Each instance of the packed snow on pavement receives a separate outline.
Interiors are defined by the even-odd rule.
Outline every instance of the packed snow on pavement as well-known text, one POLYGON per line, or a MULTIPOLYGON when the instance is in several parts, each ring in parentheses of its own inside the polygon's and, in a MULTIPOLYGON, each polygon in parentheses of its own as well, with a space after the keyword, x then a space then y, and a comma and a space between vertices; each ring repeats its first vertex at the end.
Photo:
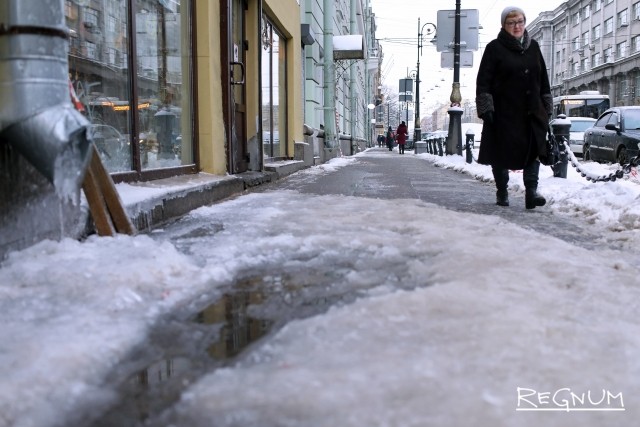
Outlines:
MULTIPOLYGON (((45 241, 11 255, 0 265, 0 372, 0 426, 28 427, 69 426, 88 413, 99 413, 118 397, 107 384, 110 371, 136 346, 144 342, 151 326, 167 313, 190 306, 195 300, 212 298, 240 272, 256 268, 295 268, 309 264, 330 266, 348 256, 354 269, 336 278, 335 287, 369 289, 354 303, 333 306, 326 313, 290 322, 231 366, 213 371, 188 387, 180 400, 155 422, 160 425, 217 426, 420 426, 429 425, 576 426, 631 425, 640 415, 640 352, 638 268, 606 249, 590 251, 515 225, 498 217, 456 213, 418 200, 384 200, 337 196, 318 196, 276 190, 249 194, 191 212, 187 219, 218 225, 214 234, 190 238, 194 256, 181 253, 174 244, 151 235, 91 237, 84 241, 45 241), (397 210, 411 211, 430 221, 397 223, 397 210), (384 265, 402 265, 402 276, 388 273, 384 265), (413 289, 397 289, 400 280, 414 284, 413 289)), ((589 223, 607 233, 619 233, 630 248, 638 242, 640 186, 631 179, 596 184, 585 181, 570 168, 568 179, 555 178, 543 167, 539 191, 550 201, 546 207, 589 223)), ((486 166, 465 163, 461 156, 438 157, 420 153, 422 159, 488 180, 491 172, 486 166)), ((365 152, 350 158, 341 158, 297 173, 314 175, 330 173, 370 154, 365 152)), ((522 191, 521 177, 512 171, 511 191, 522 191)), ((128 184, 117 185, 124 201, 135 191, 128 184)), ((611 166, 590 164, 591 168, 605 170, 611 166)))

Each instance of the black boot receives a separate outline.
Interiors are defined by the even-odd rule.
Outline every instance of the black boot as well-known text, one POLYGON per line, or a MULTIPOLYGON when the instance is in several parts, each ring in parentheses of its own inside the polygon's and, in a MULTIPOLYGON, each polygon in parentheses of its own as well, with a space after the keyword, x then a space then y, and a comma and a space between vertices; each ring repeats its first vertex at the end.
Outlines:
POLYGON ((546 199, 541 195, 537 193, 539 166, 539 161, 534 161, 532 164, 524 168, 523 173, 523 179, 525 187, 525 209, 533 209, 538 206, 544 206, 546 203, 546 199))
POLYGON ((496 193, 496 205, 501 206, 509 206, 509 203, 508 194, 507 190, 498 190, 496 193))
POLYGON ((525 205, 526 209, 533 209, 538 206, 543 206, 546 204, 546 200, 543 196, 538 193, 536 189, 527 188, 525 194, 525 205))
POLYGON ((507 187, 509 179, 508 169, 503 169, 495 167, 492 167, 492 171, 494 178, 497 190, 496 195, 496 205, 501 206, 509 206, 508 191, 507 187))

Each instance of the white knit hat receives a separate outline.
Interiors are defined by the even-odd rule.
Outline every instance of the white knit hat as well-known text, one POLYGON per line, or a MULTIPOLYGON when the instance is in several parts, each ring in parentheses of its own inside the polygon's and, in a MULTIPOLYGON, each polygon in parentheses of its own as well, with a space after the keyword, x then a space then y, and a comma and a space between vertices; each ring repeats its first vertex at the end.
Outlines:
POLYGON ((526 22, 526 16, 524 12, 521 8, 514 6, 509 6, 504 9, 501 14, 501 26, 504 26, 505 21, 507 17, 510 13, 514 12, 522 14, 526 22))

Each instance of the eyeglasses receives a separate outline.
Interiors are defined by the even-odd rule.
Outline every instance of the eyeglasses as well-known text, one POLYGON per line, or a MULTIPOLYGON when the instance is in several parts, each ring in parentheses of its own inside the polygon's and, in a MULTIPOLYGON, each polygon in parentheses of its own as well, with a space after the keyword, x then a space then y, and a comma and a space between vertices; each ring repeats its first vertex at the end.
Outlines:
POLYGON ((506 21, 505 24, 506 26, 511 27, 520 26, 524 26, 524 25, 526 21, 522 19, 521 20, 515 21, 506 21))

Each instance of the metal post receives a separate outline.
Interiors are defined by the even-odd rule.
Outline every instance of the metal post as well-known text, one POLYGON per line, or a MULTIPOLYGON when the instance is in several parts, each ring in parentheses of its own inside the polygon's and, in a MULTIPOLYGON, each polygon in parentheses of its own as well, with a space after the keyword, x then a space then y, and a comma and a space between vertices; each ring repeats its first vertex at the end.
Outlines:
POLYGON ((420 86, 420 53, 422 37, 420 23, 420 18, 418 18, 418 52, 416 72, 416 84, 415 101, 416 105, 414 111, 415 109, 414 132, 414 148, 417 153, 416 143, 420 141, 421 137, 420 120, 420 105, 419 98, 420 94, 419 90, 420 86))
POLYGON ((471 148, 474 142, 474 135, 473 131, 469 130, 466 134, 466 145, 465 149, 466 153, 466 163, 472 163, 472 157, 471 148))
POLYGON ((390 126, 390 103, 391 102, 387 101, 387 126, 390 126))
POLYGON ((407 125, 408 127, 408 109, 409 101, 406 101, 405 106, 406 111, 405 114, 406 117, 405 122, 407 125))
MULTIPOLYGON (((564 114, 560 114, 557 119, 553 120, 551 124, 554 137, 559 138, 563 138, 568 143, 570 136, 571 121, 567 119, 564 114)), ((565 148, 561 153, 559 161, 557 164, 551 166, 554 173, 553 177, 567 178, 568 160, 568 156, 565 148)))
POLYGON ((452 85, 452 92, 450 97, 451 107, 448 112, 450 116, 449 130, 446 154, 454 154, 455 149, 460 156, 462 147, 461 122, 462 110, 460 107, 462 98, 460 92, 460 84, 459 80, 460 70, 460 17, 461 13, 460 8, 460 0, 456 0, 455 23, 454 58, 454 81, 452 85))
POLYGON ((416 73, 416 98, 414 133, 414 143, 421 140, 420 106, 420 57, 422 52, 423 42, 423 31, 426 26, 432 26, 433 29, 427 30, 426 34, 430 34, 436 31, 437 29, 436 25, 431 23, 426 23, 420 26, 420 17, 418 20, 418 53, 416 73))

